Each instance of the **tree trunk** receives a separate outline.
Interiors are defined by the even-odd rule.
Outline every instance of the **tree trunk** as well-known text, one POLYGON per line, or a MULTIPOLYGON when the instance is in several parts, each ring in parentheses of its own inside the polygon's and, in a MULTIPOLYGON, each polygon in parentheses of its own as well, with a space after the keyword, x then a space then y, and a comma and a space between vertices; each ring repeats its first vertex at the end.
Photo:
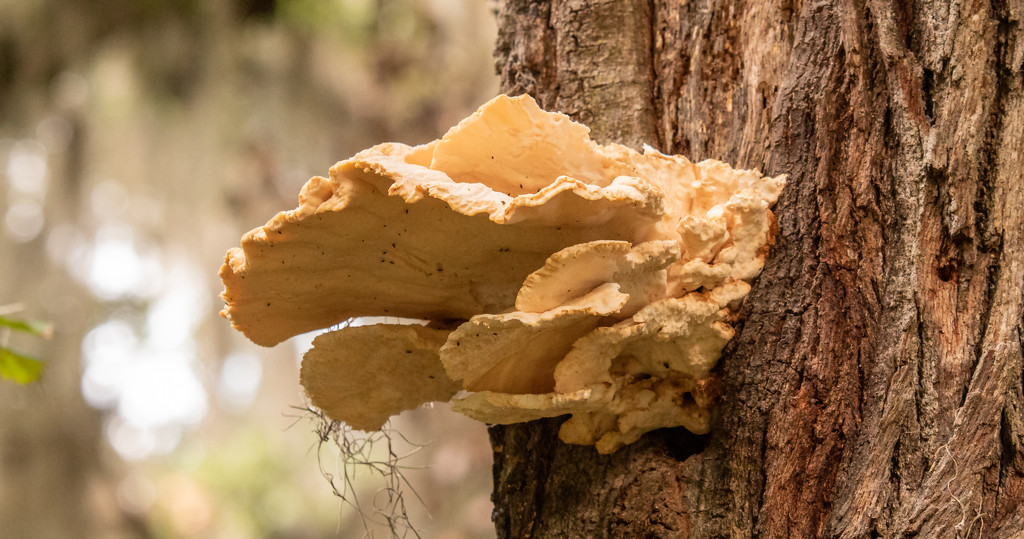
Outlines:
POLYGON ((1012 0, 971 3, 868 1, 737 1, 506 0, 500 11, 497 61, 505 92, 531 94, 546 108, 560 110, 590 125, 597 140, 652 146, 696 160, 715 158, 771 175, 788 174, 790 181, 775 209, 780 231, 772 254, 747 299, 737 333, 718 364, 724 383, 711 434, 701 438, 675 429, 658 431, 608 457, 557 441, 558 419, 490 429, 495 456, 495 522, 499 537, 1015 537, 1024 534, 1024 401, 1022 394, 1022 310, 1024 279, 1024 3, 1012 0))

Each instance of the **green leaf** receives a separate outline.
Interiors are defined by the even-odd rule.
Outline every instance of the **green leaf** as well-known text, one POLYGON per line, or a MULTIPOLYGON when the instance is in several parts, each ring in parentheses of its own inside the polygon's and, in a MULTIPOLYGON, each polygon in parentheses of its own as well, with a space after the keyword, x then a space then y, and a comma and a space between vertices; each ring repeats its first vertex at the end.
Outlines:
POLYGON ((8 327, 13 330, 27 333, 46 338, 52 337, 53 328, 52 324, 46 322, 34 321, 24 321, 0 316, 0 326, 8 327))
POLYGON ((0 377, 13 381, 19 384, 29 384, 39 379, 41 375, 44 365, 40 360, 17 353, 7 348, 0 348, 0 377))

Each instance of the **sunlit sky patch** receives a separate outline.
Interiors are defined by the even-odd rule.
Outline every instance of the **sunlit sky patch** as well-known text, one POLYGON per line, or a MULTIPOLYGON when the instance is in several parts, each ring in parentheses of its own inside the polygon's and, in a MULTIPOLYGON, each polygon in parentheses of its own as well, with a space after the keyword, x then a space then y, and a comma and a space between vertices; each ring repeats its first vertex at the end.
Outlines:
MULTIPOLYGON (((115 410, 117 414, 106 431, 113 447, 126 458, 135 459, 169 451, 176 445, 182 429, 198 424, 208 412, 208 400, 193 336, 197 325, 209 307, 205 284, 198 270, 180 258, 174 258, 157 272, 153 294, 142 323, 116 316, 96 326, 84 337, 82 349, 85 368, 82 379, 82 392, 88 402, 98 408, 115 410)), ((231 367, 225 375, 239 375, 240 381, 228 383, 236 400, 251 401, 262 375, 258 363, 255 373, 244 365, 231 367)), ((115 289, 112 281, 86 281, 90 288, 113 295, 131 292, 137 276, 126 272, 121 278, 130 283, 115 289)), ((123 251, 104 251, 98 241, 92 257, 116 256, 121 263, 135 254, 126 240, 119 247, 123 251)), ((95 274, 91 272, 85 276, 90 280, 95 274)))
POLYGON ((227 357, 222 365, 217 388, 217 395, 219 403, 229 412, 240 413, 245 411, 253 401, 262 377, 262 364, 256 356, 246 353, 238 352, 227 357))
POLYGON ((11 193, 40 198, 45 196, 47 185, 48 168, 45 148, 35 140, 23 140, 16 143, 11 147, 7 162, 6 171, 11 193))
POLYGON ((87 258, 82 278, 96 297, 103 300, 112 301, 131 297, 146 298, 158 291, 162 276, 160 253, 148 243, 137 237, 132 228, 126 225, 112 223, 99 226, 93 242, 87 254, 87 258))
POLYGON ((7 140, 4 145, 7 152, 6 166, 2 169, 7 185, 7 206, 3 213, 2 223, 4 232, 12 240, 19 243, 24 243, 35 239, 43 229, 45 218, 42 204, 45 199, 48 179, 48 171, 45 147, 33 140, 22 140, 15 142, 7 140))
MULTIPOLYGON (((171 451, 181 438, 182 430, 197 425, 208 413, 208 398, 193 334, 211 307, 206 277, 190 261, 188 255, 160 247, 133 227, 126 211, 134 202, 124 184, 112 179, 98 179, 89 193, 87 208, 98 223, 93 233, 68 223, 55 222, 50 225, 46 238, 46 252, 54 262, 61 264, 97 298, 105 302, 142 301, 145 306, 141 318, 121 310, 89 331, 82 342, 82 394, 92 406, 114 412, 107 420, 106 432, 111 445, 126 459, 139 459, 171 451)), ((18 243, 32 240, 45 230, 44 206, 49 178, 48 151, 63 151, 70 133, 66 123, 52 117, 38 126, 44 144, 34 140, 0 140, 0 172, 6 184, 6 208, 0 208, 0 225, 7 236, 18 243)), ((261 365, 256 358, 239 355, 228 358, 219 374, 218 397, 239 412, 251 403, 262 377, 261 365)))
POLYGON ((25 243, 37 237, 42 230, 45 220, 42 206, 34 200, 17 200, 8 205, 3 222, 8 237, 19 243, 25 243))

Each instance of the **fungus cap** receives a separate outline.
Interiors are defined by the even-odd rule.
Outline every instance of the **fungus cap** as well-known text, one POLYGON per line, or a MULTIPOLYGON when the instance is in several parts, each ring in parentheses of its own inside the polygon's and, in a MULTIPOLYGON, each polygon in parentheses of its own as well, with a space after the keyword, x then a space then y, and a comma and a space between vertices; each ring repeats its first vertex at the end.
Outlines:
POLYGON ((342 421, 359 430, 377 430, 393 415, 431 401, 447 401, 460 390, 459 384, 449 379, 436 352, 449 332, 416 325, 386 325, 382 324, 346 328, 321 334, 314 339, 312 348, 304 355, 300 372, 300 380, 312 404, 334 419, 342 421))

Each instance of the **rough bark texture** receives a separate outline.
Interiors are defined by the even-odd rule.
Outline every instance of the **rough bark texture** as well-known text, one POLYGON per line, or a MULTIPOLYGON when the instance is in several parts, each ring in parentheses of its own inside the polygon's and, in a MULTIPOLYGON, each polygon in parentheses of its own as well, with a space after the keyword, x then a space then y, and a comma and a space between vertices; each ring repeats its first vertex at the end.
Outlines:
POLYGON ((544 105, 591 124, 597 139, 638 146, 641 142, 698 160, 711 157, 771 174, 789 174, 789 184, 776 208, 780 232, 773 254, 745 304, 743 319, 719 366, 725 383, 712 434, 701 438, 672 430, 656 432, 611 456, 557 442, 558 420, 491 428, 495 457, 495 521, 499 537, 1017 537, 1024 533, 1024 414, 1022 390, 1022 309, 1024 281, 1024 2, 738 1, 507 0, 500 9, 497 63, 506 92, 532 94, 544 105))

